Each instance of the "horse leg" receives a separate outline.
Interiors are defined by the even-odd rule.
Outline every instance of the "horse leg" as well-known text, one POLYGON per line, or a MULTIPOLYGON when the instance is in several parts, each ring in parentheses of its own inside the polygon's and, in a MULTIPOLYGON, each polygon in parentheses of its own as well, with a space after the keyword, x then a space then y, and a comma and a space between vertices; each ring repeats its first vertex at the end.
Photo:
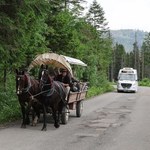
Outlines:
POLYGON ((58 129, 60 126, 60 113, 61 112, 57 111, 57 119, 58 129))
POLYGON ((64 106, 65 106, 67 105, 63 103, 65 102, 61 101, 59 104, 58 110, 60 115, 61 113, 62 115, 62 110, 64 106))
POLYGON ((46 112, 47 114, 46 109, 46 108, 44 104, 43 105, 43 126, 41 130, 43 131, 44 129, 46 132, 47 128, 47 117, 46 112))
POLYGON ((37 111, 36 110, 35 115, 32 121, 32 126, 36 126, 40 117, 40 113, 41 112, 37 111))
POLYGON ((38 118, 36 112, 35 108, 33 106, 32 109, 33 107, 32 112, 32 122, 31 126, 36 126, 38 118))
POLYGON ((26 110, 26 119, 25 120, 27 125, 31 124, 30 123, 30 120, 29 115, 31 107, 31 104, 29 103, 26 110))
POLYGON ((25 118, 26 125, 29 125, 30 123, 29 113, 26 114, 26 120, 25 118))
POLYGON ((36 115, 35 114, 34 107, 32 110, 32 124, 30 125, 35 126, 34 124, 34 120, 36 115))
POLYGON ((21 126, 21 128, 26 128, 25 113, 25 106, 23 105, 21 105, 21 108, 23 120, 21 126))
POLYGON ((55 128, 59 128, 60 124, 59 123, 59 115, 57 114, 59 114, 57 110, 53 108, 52 109, 53 113, 52 111, 54 122, 54 124, 55 128))
POLYGON ((34 107, 33 105, 32 118, 32 126, 36 126, 38 121, 40 117, 40 109, 36 104, 34 107))
POLYGON ((40 117, 40 113, 38 112, 36 112, 34 116, 34 118, 32 118, 32 126, 36 126, 40 117))

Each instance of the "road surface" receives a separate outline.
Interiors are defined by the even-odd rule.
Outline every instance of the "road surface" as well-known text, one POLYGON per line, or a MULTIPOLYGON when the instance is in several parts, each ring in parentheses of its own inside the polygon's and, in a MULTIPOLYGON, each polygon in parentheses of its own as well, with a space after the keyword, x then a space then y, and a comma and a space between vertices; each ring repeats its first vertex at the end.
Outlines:
POLYGON ((59 129, 55 129, 52 122, 52 118, 49 118, 49 122, 47 127, 47 131, 41 131, 42 123, 40 123, 35 127, 29 126, 25 129, 20 128, 21 121, 17 121, 10 126, 0 129, 0 150, 150 150, 150 88, 144 87, 140 87, 138 93, 117 93, 116 91, 97 96, 91 99, 84 101, 84 110, 82 118, 77 118, 74 111, 71 111, 69 121, 67 125, 61 125, 59 129))

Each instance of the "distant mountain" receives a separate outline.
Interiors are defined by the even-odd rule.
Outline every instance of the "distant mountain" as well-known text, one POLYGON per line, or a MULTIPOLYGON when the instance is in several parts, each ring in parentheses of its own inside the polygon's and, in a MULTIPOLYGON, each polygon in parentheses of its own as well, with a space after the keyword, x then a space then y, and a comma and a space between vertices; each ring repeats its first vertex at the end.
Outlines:
POLYGON ((111 30, 111 34, 113 38, 114 42, 114 44, 116 43, 121 44, 123 45, 127 53, 128 52, 129 52, 133 50, 133 44, 135 41, 136 38, 138 45, 139 49, 141 48, 143 41, 145 37, 145 35, 149 32, 145 32, 140 30, 124 29, 119 29, 121 30, 111 30))

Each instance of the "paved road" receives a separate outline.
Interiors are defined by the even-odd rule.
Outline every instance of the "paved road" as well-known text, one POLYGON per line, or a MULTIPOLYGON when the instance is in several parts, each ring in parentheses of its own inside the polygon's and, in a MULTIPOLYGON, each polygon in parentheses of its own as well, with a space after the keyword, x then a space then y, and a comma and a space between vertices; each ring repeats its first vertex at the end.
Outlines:
POLYGON ((35 127, 27 126, 27 129, 20 129, 20 122, 18 122, 9 127, 0 130, 0 150, 64 150, 126 150, 149 150, 150 148, 150 97, 150 88, 140 87, 138 93, 117 93, 116 91, 98 96, 88 100, 84 102, 84 110, 82 118, 76 118, 74 111, 71 112, 68 124, 66 125, 61 125, 59 129, 55 129, 50 119, 48 126, 48 131, 40 131, 42 124, 40 123, 35 127))

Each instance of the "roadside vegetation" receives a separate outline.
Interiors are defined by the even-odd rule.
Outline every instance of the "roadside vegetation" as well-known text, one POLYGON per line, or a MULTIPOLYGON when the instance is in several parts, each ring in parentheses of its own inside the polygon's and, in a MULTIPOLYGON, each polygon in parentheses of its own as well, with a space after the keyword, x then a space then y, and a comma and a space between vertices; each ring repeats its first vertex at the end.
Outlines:
MULTIPOLYGON (((78 58, 84 61, 88 66, 85 68, 74 68, 76 72, 76 77, 80 80, 89 82, 89 92, 88 97, 89 97, 108 91, 109 87, 108 80, 108 69, 111 63, 112 46, 112 42, 107 21, 102 7, 94 0, 86 14, 84 12, 84 0, 62 0, 53 1, 25 0, 16 1, 2 0, 0 2, 0 84, 0 123, 7 121, 11 121, 20 116, 20 108, 16 94, 15 79, 15 69, 19 68, 23 69, 27 68, 36 55, 47 52, 52 52, 78 58)), ((30 72, 34 75, 38 72, 30 72)))
POLYGON ((141 81, 139 81, 139 85, 141 86, 145 86, 150 87, 150 79, 146 78, 145 78, 141 81))
MULTIPOLYGON (((99 3, 95 0, 93 2, 85 14, 84 1, 86 0, 61 0, 53 1, 45 0, 47 1, 37 0, 32 1, 30 0, 1 0, 0 3, 0 84, 0 122, 12 120, 20 116, 20 108, 15 91, 15 69, 19 68, 23 69, 27 68, 36 55, 47 52, 52 52, 81 59, 88 65, 84 68, 75 68, 76 76, 79 80, 89 82, 89 88, 88 97, 90 97, 112 90, 112 89, 109 83, 110 82, 115 80, 119 69, 126 66, 136 68, 142 65, 141 72, 141 79, 145 77, 150 77, 149 72, 150 64, 148 56, 150 55, 149 49, 150 45, 148 42, 150 38, 150 33, 145 40, 142 49, 142 56, 140 53, 136 43, 134 43, 134 47, 133 53, 127 54, 123 46, 119 44, 113 45, 113 40, 110 34, 108 23, 105 17, 105 12, 99 3), (136 58, 136 61, 133 59, 136 58)), ((37 73, 32 71, 33 75, 37 73)))
POLYGON ((96 87, 94 86, 89 88, 87 95, 87 98, 91 98, 91 97, 99 95, 104 93, 109 92, 114 90, 113 86, 109 83, 106 83, 108 84, 102 87, 96 87))
POLYGON ((0 109, 1 107, 0 112, 0 123, 10 122, 16 119, 21 116, 20 108, 16 93, 15 86, 15 81, 14 76, 10 75, 8 75, 8 79, 5 90, 4 89, 2 85, 0 85, 0 109))

